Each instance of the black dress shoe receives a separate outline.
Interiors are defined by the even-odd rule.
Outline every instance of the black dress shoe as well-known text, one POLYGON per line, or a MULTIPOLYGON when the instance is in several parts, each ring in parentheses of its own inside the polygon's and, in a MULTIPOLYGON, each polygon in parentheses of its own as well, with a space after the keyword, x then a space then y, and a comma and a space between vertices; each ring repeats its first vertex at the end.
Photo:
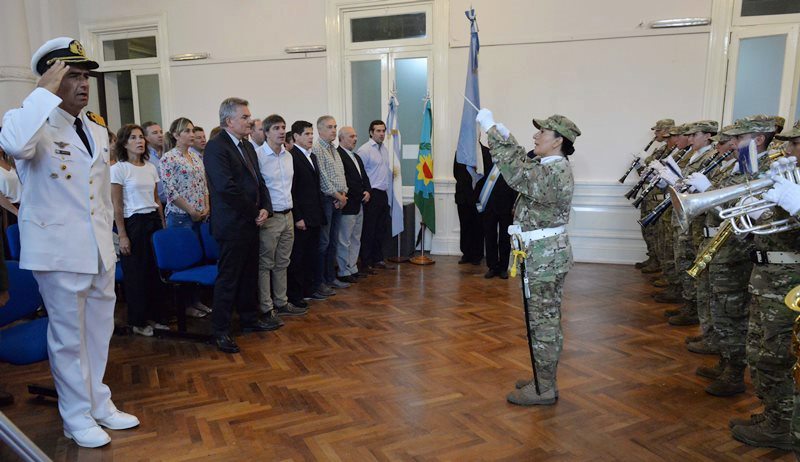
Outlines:
POLYGON ((242 332, 246 333, 255 332, 260 332, 276 330, 284 324, 277 316, 274 309, 270 311, 274 317, 268 315, 264 315, 263 319, 259 319, 249 324, 242 326, 242 332))
POLYGON ((466 264, 471 262, 472 261, 464 257, 463 257, 457 262, 460 266, 462 264, 466 264))
POLYGON ((509 276, 507 271, 502 271, 500 272, 499 273, 499 277, 502 279, 508 279, 509 276))
POLYGON ((484 278, 489 279, 499 275, 499 272, 493 269, 489 269, 484 275, 484 278))
POLYGON ((220 335, 215 337, 215 343, 218 349, 223 352, 231 354, 234 353, 239 353, 240 349, 233 339, 233 338, 226 334, 224 335, 220 335))
POLYGON ((478 259, 471 261, 471 264, 475 266, 477 266, 481 265, 482 261, 482 258, 478 258, 478 259))
POLYGON ((297 307, 302 308, 308 308, 309 304, 305 301, 301 299, 302 300, 292 301, 294 300, 289 300, 289 303, 297 307))
POLYGON ((358 281, 358 279, 350 275, 346 276, 341 276, 337 277, 337 279, 343 282, 350 283, 350 284, 359 282, 358 281))
POLYGON ((359 271, 359 272, 352 274, 351 277, 353 277, 361 279, 367 278, 367 274, 363 272, 359 271))

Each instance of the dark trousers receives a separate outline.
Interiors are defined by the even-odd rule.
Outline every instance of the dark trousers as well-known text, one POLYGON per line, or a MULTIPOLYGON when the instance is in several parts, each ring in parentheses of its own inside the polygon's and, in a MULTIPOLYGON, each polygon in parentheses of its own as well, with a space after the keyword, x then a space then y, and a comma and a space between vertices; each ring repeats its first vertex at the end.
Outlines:
POLYGON ((317 287, 321 284, 326 283, 332 283, 336 277, 335 266, 339 227, 341 218, 341 210, 334 207, 332 198, 326 196, 323 200, 323 209, 327 223, 321 227, 320 235, 318 245, 318 263, 315 269, 314 286, 317 287))
POLYGON ((151 213, 135 214, 125 220, 125 229, 131 244, 131 255, 121 257, 127 306, 128 325, 132 326, 141 327, 145 326, 148 320, 162 321, 163 314, 159 308, 164 306, 165 300, 165 286, 159 278, 154 256, 152 241, 152 234, 163 228, 160 216, 156 211, 151 213))
POLYGON ((481 214, 483 225, 487 268, 499 271, 506 271, 508 267, 511 247, 508 227, 513 223, 513 216, 511 213, 503 214, 499 214, 491 210, 487 210, 481 214))
POLYGON ((214 335, 225 335, 230 333, 230 323, 234 305, 237 307, 241 325, 253 324, 257 320, 258 306, 258 268, 259 244, 258 235, 254 234, 250 239, 219 240, 220 257, 218 261, 218 274, 214 288, 212 323, 214 335))
POLYGON ((376 263, 384 260, 383 249, 383 244, 387 236, 387 232, 390 228, 391 222, 390 211, 387 192, 379 189, 372 189, 370 201, 364 204, 364 214, 362 232, 360 255, 362 265, 372 266, 376 263))
POLYGON ((288 270, 288 277, 287 298, 290 303, 294 303, 310 296, 315 288, 314 281, 315 268, 319 263, 317 256, 317 251, 319 244, 320 226, 305 229, 304 230, 294 229, 294 240, 288 270))
POLYGON ((457 205, 457 209, 460 227, 460 249, 463 255, 463 260, 473 262, 477 262, 483 257, 484 251, 484 238, 483 225, 475 204, 469 204, 465 205, 457 205))

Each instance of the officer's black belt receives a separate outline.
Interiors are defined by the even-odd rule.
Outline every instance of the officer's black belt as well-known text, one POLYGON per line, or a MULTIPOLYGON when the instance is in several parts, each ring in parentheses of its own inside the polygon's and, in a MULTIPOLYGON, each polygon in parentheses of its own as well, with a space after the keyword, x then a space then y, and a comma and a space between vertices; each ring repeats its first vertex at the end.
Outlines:
POLYGON ((284 215, 289 213, 292 212, 292 209, 286 209, 288 210, 278 211, 274 211, 275 214, 284 214, 284 215))
POLYGON ((751 261, 756 264, 800 264, 800 253, 796 252, 763 251, 756 251, 758 250, 750 252, 751 261))

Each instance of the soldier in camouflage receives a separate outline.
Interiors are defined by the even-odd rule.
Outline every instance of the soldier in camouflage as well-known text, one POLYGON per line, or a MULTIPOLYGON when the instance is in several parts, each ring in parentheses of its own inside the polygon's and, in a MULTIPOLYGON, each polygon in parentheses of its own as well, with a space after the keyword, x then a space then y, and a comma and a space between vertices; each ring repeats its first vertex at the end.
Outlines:
MULTIPOLYGON (((669 324, 679 326, 694 325, 701 321, 702 340, 689 343, 688 350, 703 354, 716 354, 718 350, 717 339, 713 332, 709 311, 706 304, 700 309, 697 300, 697 281, 686 273, 696 256, 696 249, 692 240, 693 233, 692 229, 702 225, 702 217, 691 220, 689 230, 682 230, 676 216, 672 215, 671 220, 675 268, 681 285, 681 298, 685 301, 678 314, 669 318, 669 324)), ((685 132, 689 138, 691 149, 678 164, 684 177, 700 170, 706 160, 713 157, 716 153, 711 144, 711 139, 718 131, 719 127, 716 121, 704 120, 687 125, 685 132)))
POLYGON ((528 406, 554 404, 557 398, 556 372, 563 341, 561 326, 561 300, 565 276, 573 264, 572 251, 566 229, 570 214, 574 183, 571 167, 567 157, 574 152, 573 142, 581 133, 575 124, 564 116, 554 115, 545 119, 533 119, 533 123, 539 130, 534 137, 536 155, 532 160, 526 156, 526 152, 502 124, 495 124, 490 110, 482 109, 476 119, 487 134, 492 157, 510 187, 520 193, 514 208, 514 225, 519 229, 509 233, 518 235, 526 255, 525 262, 529 295, 526 299, 528 341, 532 350, 534 380, 521 380, 506 398, 512 404, 528 406))
MULTIPOLYGON (((677 303, 682 302, 681 291, 680 278, 676 270, 674 262, 673 237, 673 229, 671 225, 672 210, 668 209, 655 224, 657 237, 657 250, 660 262, 662 266, 662 275, 667 284, 666 289, 662 292, 655 295, 654 300, 660 303, 677 303)), ((670 137, 668 143, 674 145, 673 156, 677 156, 675 149, 682 150, 688 146, 688 135, 685 134, 686 124, 682 124, 674 127, 669 131, 670 137)), ((677 312, 667 312, 664 314, 671 315, 677 314, 677 312)))
MULTIPOLYGON (((667 148, 665 141, 669 138, 669 129, 674 126, 674 119, 660 119, 651 129, 654 133, 654 144, 651 145, 652 153, 643 160, 642 165, 645 166, 654 160, 662 157, 667 148)), ((637 268, 641 269, 644 274, 650 274, 660 272, 660 265, 656 251, 656 228, 652 226, 642 227, 642 235, 646 244, 648 259, 642 262, 635 264, 637 268)), ((650 212, 660 201, 656 201, 659 194, 650 194, 640 206, 641 219, 647 216, 650 212)))
MULTIPOLYGON (((750 314, 752 331, 748 332, 747 351, 748 362, 755 380, 756 392, 762 401, 764 412, 739 421, 731 430, 735 438, 753 446, 792 449, 793 418, 795 396, 792 380, 792 367, 797 360, 791 349, 793 324, 796 314, 785 307, 784 298, 789 291, 800 283, 800 230, 794 230, 771 234, 753 234, 755 250, 751 253, 754 264, 749 283, 751 298, 750 314)), ((750 214, 757 225, 788 218, 789 212, 781 208, 775 207, 761 213, 757 212, 750 214)), ((787 155, 800 156, 800 124, 776 138, 782 141, 790 140, 787 155)), ((781 204, 781 194, 766 192, 765 199, 781 204)), ((798 213, 794 208, 792 215, 798 213)))

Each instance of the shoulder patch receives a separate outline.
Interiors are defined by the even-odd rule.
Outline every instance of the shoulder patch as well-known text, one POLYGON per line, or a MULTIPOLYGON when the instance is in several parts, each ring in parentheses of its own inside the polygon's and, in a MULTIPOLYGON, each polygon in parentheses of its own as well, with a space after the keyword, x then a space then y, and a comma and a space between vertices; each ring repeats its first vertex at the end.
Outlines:
POLYGON ((102 116, 99 115, 90 111, 87 111, 87 117, 93 122, 101 126, 106 127, 106 123, 102 116))

